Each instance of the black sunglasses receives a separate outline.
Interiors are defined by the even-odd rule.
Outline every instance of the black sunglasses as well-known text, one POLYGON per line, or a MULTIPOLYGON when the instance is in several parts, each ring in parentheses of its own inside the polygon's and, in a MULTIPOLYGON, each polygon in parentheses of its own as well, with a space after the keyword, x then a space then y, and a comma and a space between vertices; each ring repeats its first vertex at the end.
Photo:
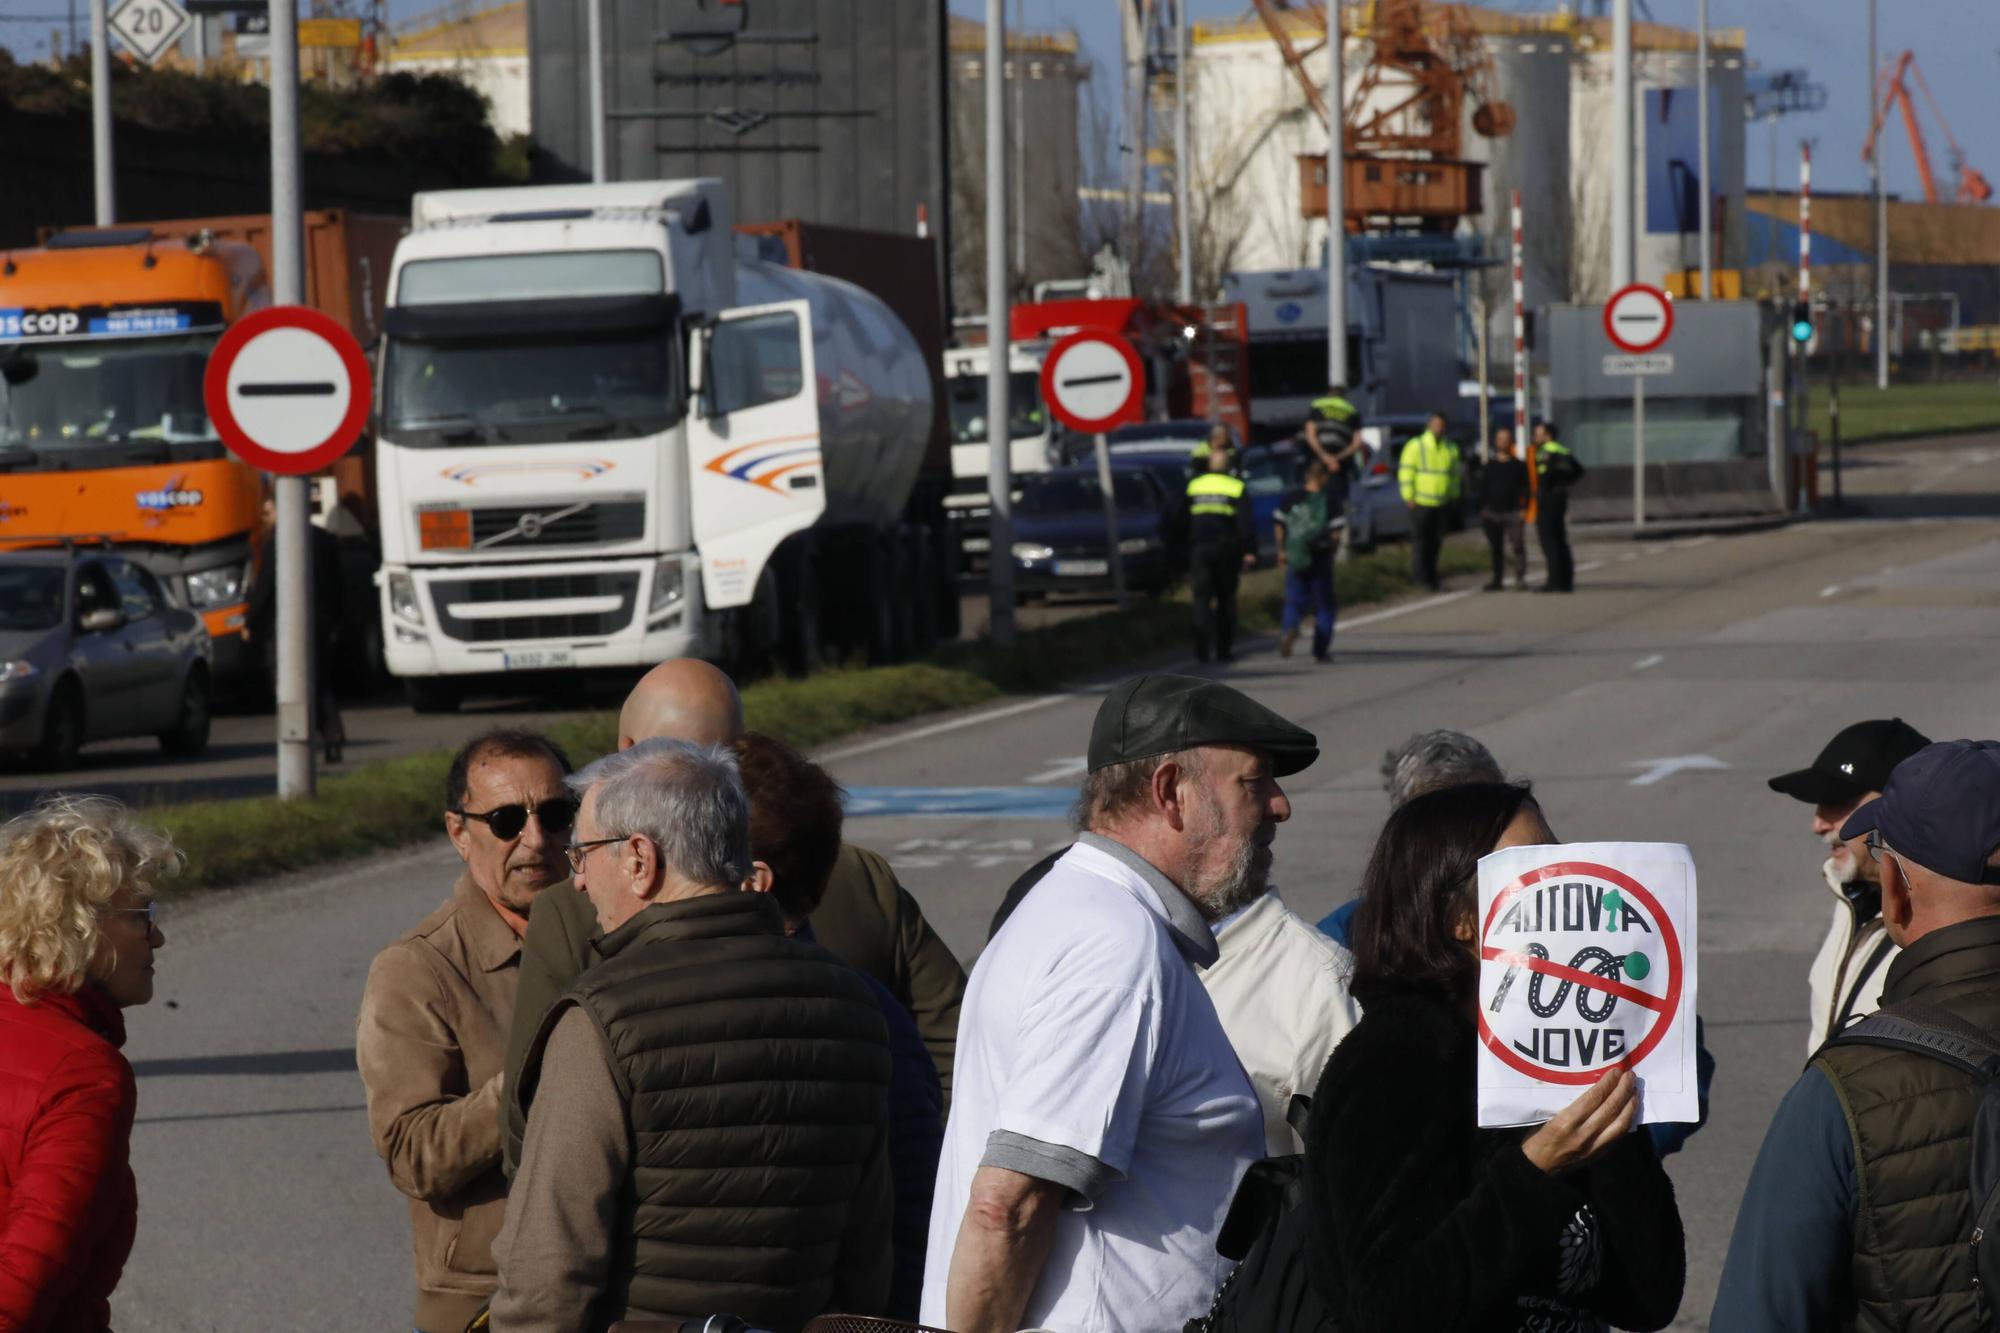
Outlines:
POLYGON ((483 821, 495 837, 503 841, 512 841, 523 832, 530 814, 534 815, 544 835, 566 835, 572 827, 580 804, 572 798, 562 797, 541 802, 532 808, 519 803, 504 805, 484 813, 458 809, 450 811, 463 818, 483 821))

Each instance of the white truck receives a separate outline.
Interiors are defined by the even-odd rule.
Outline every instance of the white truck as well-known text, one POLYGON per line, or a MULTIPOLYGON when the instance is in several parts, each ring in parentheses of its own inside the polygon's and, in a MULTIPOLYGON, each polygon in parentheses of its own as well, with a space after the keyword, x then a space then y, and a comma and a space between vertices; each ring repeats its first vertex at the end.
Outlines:
MULTIPOLYGON (((989 482, 988 347, 949 348, 943 355, 944 383, 951 442, 951 490, 944 501, 963 575, 984 571, 988 554, 989 482)), ((1059 462, 1060 429, 1040 397, 1040 373, 1051 343, 1047 338, 1009 343, 1009 461, 1014 477, 1045 471, 1059 462)))
POLYGON ((732 233, 729 194, 721 180, 705 179, 435 192, 415 196, 411 231, 396 249, 379 369, 377 482, 383 562, 379 578, 386 663, 420 711, 453 709, 467 691, 514 673, 644 667, 682 655, 736 663, 776 653, 795 671, 815 659, 830 606, 857 610, 870 648, 888 657, 923 644, 937 562, 931 537, 905 514, 932 432, 931 368, 908 329, 876 298, 847 282, 755 260, 732 233))

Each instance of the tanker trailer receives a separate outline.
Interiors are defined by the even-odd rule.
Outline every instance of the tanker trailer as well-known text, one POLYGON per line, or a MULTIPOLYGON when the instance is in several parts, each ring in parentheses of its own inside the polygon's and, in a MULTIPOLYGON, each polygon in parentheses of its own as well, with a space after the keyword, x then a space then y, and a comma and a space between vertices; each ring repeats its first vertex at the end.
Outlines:
POLYGON ((644 668, 668 657, 699 656, 737 667, 775 653, 795 671, 816 659, 829 589, 881 604, 906 594, 919 536, 903 518, 933 421, 929 367, 909 332, 878 299, 843 281, 738 257, 722 182, 701 180, 420 193, 413 202, 413 229, 396 250, 381 358, 377 474, 384 556, 380 593, 387 661, 421 711, 453 708, 473 688, 530 689, 550 672, 644 668))

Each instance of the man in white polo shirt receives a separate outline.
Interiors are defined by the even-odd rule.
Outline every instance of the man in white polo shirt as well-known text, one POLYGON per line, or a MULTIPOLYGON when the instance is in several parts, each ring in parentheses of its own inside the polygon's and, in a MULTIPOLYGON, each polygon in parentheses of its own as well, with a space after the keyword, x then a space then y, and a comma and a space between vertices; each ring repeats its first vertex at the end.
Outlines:
POLYGON ((963 1333, 1009 1333, 1028 1324, 1068 1333, 1170 1333, 1208 1307, 1227 1265, 1213 1245, 1242 1172, 1265 1151, 1260 1105, 1195 971, 1218 957, 1210 925, 1264 892, 1276 828, 1291 812, 1278 781, 1317 759, 1315 737, 1235 690, 1201 678, 1153 674, 1120 684, 1103 702, 1092 729, 1078 843, 1023 900, 974 967, 962 1010, 953 1100, 931 1222, 921 1321, 963 1333))

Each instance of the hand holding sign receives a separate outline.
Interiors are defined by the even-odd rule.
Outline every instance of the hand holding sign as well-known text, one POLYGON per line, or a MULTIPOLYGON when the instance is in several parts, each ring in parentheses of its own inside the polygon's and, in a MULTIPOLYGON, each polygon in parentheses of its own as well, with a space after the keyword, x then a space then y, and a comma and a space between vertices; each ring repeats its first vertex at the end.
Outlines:
POLYGON ((1643 1123, 1693 1121, 1699 1117, 1694 1041, 1695 877, 1691 856, 1680 844, 1606 843, 1507 848, 1481 860, 1479 880, 1479 1124, 1486 1127, 1551 1121, 1550 1157, 1566 1156, 1585 1126, 1595 1124, 1594 1110, 1573 1095, 1615 1070, 1635 1072, 1643 1123))
POLYGON ((1523 1152, 1534 1165, 1551 1175, 1589 1163, 1631 1129, 1639 1109, 1638 1080, 1627 1069, 1611 1070, 1522 1143, 1523 1152))

